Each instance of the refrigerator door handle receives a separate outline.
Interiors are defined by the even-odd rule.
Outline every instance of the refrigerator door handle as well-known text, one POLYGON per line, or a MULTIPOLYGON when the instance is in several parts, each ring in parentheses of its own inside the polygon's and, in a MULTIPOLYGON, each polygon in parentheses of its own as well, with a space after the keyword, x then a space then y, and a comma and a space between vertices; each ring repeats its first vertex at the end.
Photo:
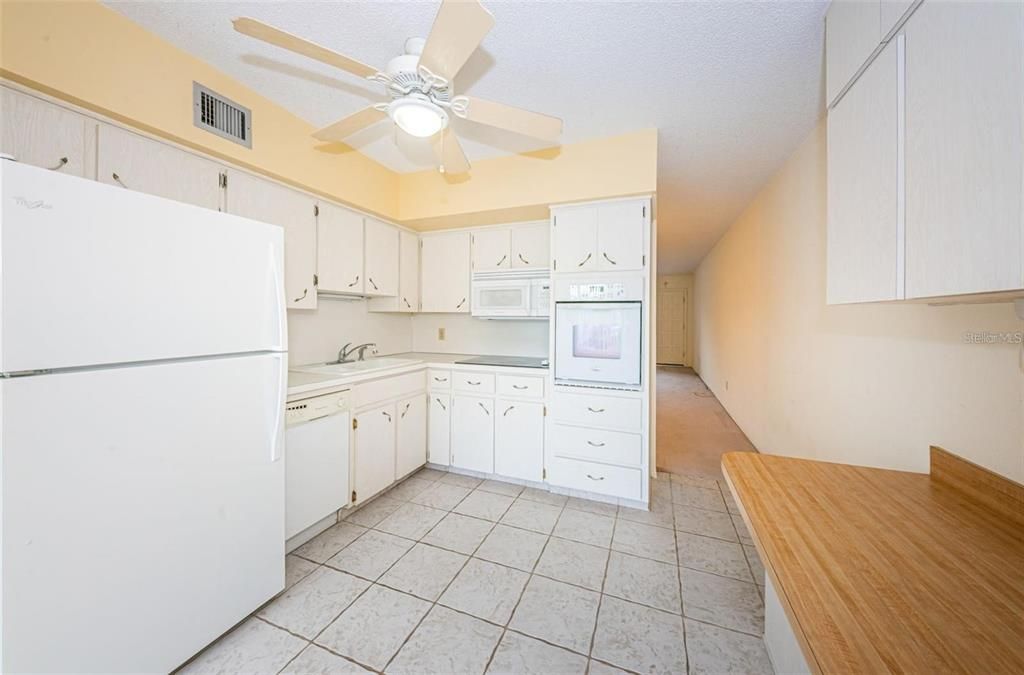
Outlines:
POLYGON ((273 303, 274 308, 272 320, 276 323, 277 345, 276 350, 286 351, 287 330, 284 307, 286 303, 283 275, 281 267, 281 256, 277 255, 276 247, 271 243, 268 248, 273 278, 272 276, 274 294, 273 303))
POLYGON ((274 408, 271 417, 274 421, 271 440, 271 455, 270 459, 272 463, 280 460, 285 441, 284 436, 283 420, 285 412, 287 392, 286 379, 287 375, 286 368, 285 354, 275 354, 274 357, 278 364, 276 371, 276 394, 273 398, 274 408))

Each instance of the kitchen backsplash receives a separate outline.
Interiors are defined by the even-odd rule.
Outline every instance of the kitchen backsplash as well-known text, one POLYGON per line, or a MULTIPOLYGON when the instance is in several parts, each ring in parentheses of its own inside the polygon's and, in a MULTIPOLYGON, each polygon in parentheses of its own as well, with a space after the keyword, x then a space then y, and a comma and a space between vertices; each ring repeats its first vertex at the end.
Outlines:
POLYGON ((368 312, 366 300, 349 300, 320 296, 317 310, 292 310, 288 312, 289 336, 289 363, 295 365, 334 360, 341 346, 348 342, 356 343, 375 342, 381 354, 410 351, 412 347, 412 327, 409 315, 368 312))
POLYGON ((414 350, 424 352, 459 353, 525 356, 548 356, 548 320, 487 320, 475 318, 464 314, 421 314, 412 316, 412 341, 414 350), (445 340, 438 339, 438 328, 444 328, 445 340))

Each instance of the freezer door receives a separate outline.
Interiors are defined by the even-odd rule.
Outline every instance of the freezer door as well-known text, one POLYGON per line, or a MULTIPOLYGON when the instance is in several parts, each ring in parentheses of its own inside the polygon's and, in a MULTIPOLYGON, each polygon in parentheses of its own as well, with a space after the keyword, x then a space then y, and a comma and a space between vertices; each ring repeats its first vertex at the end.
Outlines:
POLYGON ((279 227, 9 161, 0 161, 0 198, 0 373, 257 351, 282 351, 286 349, 283 273, 283 233, 279 227))
POLYGON ((0 380, 0 431, 2 435, 2 672, 168 673, 284 588, 284 462, 281 456, 286 369, 282 353, 33 376, 0 380))

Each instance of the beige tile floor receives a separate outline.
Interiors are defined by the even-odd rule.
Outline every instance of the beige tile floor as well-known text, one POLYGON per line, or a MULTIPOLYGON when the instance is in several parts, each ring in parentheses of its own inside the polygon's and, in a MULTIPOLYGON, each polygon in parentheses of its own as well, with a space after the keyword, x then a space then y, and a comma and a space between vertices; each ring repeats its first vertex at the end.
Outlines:
POLYGON ((652 482, 651 512, 556 495, 540 490, 425 469, 358 510, 287 557, 287 590, 182 668, 187 673, 454 673, 772 673, 763 644, 763 569, 728 491, 713 478, 662 474, 652 482))

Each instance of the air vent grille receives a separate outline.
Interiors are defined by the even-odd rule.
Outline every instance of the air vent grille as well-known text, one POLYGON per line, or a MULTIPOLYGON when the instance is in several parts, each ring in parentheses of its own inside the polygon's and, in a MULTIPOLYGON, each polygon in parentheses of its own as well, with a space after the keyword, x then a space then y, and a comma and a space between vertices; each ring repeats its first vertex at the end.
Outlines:
POLYGON ((249 148, 252 148, 252 116, 251 111, 199 84, 194 82, 193 120, 194 125, 249 148))

